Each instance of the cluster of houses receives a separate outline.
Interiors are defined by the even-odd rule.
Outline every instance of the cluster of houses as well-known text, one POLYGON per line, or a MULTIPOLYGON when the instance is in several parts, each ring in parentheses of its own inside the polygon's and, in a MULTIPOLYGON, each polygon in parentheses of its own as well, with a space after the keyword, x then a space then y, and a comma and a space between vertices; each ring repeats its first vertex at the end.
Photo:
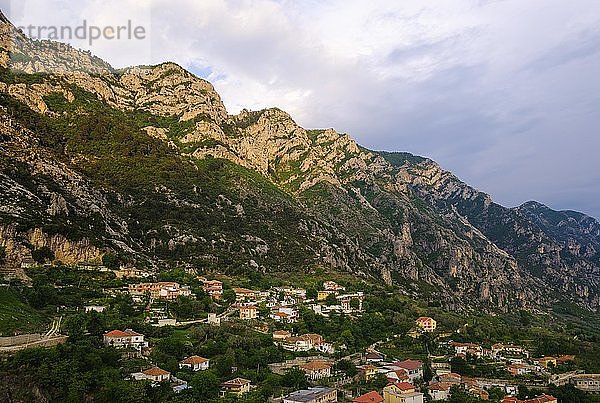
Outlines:
POLYGON ((130 295, 137 297, 148 295, 152 298, 170 301, 176 300, 179 296, 190 296, 192 293, 189 286, 182 286, 176 282, 157 282, 153 283, 147 283, 129 284, 128 289, 130 295))
POLYGON ((204 277, 197 277, 197 281, 198 280, 203 283, 203 290, 214 300, 221 300, 223 295, 223 283, 218 280, 209 280, 204 277))
POLYGON ((281 330, 279 331, 275 331, 272 335, 274 343, 281 346, 285 350, 295 352, 305 352, 313 350, 324 353, 328 353, 331 354, 335 352, 334 346, 332 344, 325 342, 323 336, 316 334, 306 334, 294 336, 289 331, 281 330))
MULTIPOLYGON (((148 343, 145 339, 144 335, 129 329, 123 331, 119 330, 112 330, 103 334, 103 342, 105 346, 110 346, 117 349, 128 350, 139 353, 148 348, 148 343)), ((132 380, 146 380, 151 382, 155 385, 165 382, 170 382, 173 391, 178 392, 188 388, 187 382, 174 377, 170 372, 156 366, 153 366, 145 370, 133 373, 130 376, 132 380)), ((236 378, 221 384, 221 396, 229 394, 241 395, 250 391, 252 386, 250 381, 242 378, 236 378)), ((183 370, 187 370, 195 372, 210 369, 210 360, 206 358, 195 355, 184 358, 179 362, 178 367, 183 370)))
POLYGON ((450 341, 448 344, 454 351, 454 356, 464 358, 468 355, 479 358, 486 358, 498 362, 504 362, 506 365, 506 370, 513 376, 523 376, 529 374, 539 374, 548 375, 548 369, 576 359, 573 355, 564 355, 556 357, 552 357, 530 358, 530 353, 526 348, 516 345, 499 343, 492 345, 490 349, 484 348, 479 344, 450 341))

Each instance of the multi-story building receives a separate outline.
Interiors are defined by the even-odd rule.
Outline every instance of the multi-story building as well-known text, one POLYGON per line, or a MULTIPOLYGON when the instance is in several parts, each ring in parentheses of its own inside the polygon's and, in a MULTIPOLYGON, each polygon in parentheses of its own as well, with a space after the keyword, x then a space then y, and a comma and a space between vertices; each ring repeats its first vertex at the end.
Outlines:
POLYGON ((229 381, 225 382, 221 384, 221 388, 220 395, 223 397, 230 393, 239 396, 250 391, 251 387, 251 381, 243 378, 236 378, 229 381))
POLYGON ((306 390, 302 390, 296 391, 284 397, 283 403, 330 403, 337 402, 337 390, 332 388, 324 387, 314 387, 306 390))
POLYGON ((415 360, 404 360, 406 361, 397 362, 392 364, 393 367, 397 367, 404 370, 409 378, 411 382, 418 378, 423 378, 423 366, 421 361, 415 360))
POLYGON ((103 335, 103 342, 105 346, 111 346, 117 348, 132 348, 138 350, 138 351, 148 346, 148 343, 144 339, 144 335, 136 332, 130 329, 126 329, 125 331, 117 330, 113 330, 108 332, 103 335))
POLYGON ((223 282, 216 280, 209 280, 203 279, 203 290, 210 296, 214 299, 218 300, 222 299, 223 293, 223 282))
POLYGON ((209 359, 204 358, 196 355, 185 358, 185 359, 179 362, 179 369, 187 368, 193 371, 201 371, 209 369, 209 359))
POLYGON ((433 318, 429 317, 420 317, 416 320, 416 324, 418 328, 425 332, 434 332, 437 326, 437 323, 433 318))
POLYGON ((415 387, 411 384, 406 382, 390 383, 383 390, 384 403, 424 403, 424 393, 416 392, 415 387))
POLYGON ((258 318, 258 309, 256 306, 252 305, 246 305, 244 306, 240 306, 239 309, 239 315, 240 319, 247 320, 254 319, 258 318))
POLYGON ((300 365, 300 367, 305 373, 308 379, 313 380, 317 380, 325 378, 329 378, 331 375, 331 370, 333 365, 327 362, 323 361, 312 361, 305 364, 300 365))

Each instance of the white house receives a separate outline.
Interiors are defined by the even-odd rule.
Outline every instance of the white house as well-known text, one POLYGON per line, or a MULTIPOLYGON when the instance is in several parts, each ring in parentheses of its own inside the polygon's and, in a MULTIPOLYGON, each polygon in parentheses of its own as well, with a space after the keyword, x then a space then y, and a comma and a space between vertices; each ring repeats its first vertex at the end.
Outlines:
POLYGON ((209 359, 204 358, 196 355, 185 358, 179 364, 179 368, 182 369, 187 368, 193 371, 201 371, 209 369, 209 359))
POLYGON ((116 348, 133 348, 137 350, 141 350, 143 348, 148 346, 148 342, 144 341, 144 335, 136 332, 130 329, 126 329, 125 331, 115 330, 105 333, 103 337, 103 341, 105 346, 112 346, 116 348))

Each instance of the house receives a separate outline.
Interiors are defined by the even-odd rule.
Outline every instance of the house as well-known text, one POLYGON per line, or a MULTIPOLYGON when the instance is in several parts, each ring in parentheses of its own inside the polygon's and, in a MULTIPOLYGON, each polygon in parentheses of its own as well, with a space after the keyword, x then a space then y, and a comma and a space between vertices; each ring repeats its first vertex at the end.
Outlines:
POLYGON ((437 324, 435 320, 433 318, 429 317, 420 317, 416 320, 416 324, 418 328, 425 332, 432 332, 436 330, 437 324))
POLYGON ((360 368, 360 373, 362 378, 366 381, 368 381, 376 378, 378 373, 378 368, 372 365, 368 364, 361 367, 360 368))
POLYGON ((315 349, 322 352, 331 352, 334 348, 329 344, 324 342, 323 336, 316 334, 305 334, 300 336, 294 337, 289 337, 285 339, 282 343, 283 349, 290 351, 308 351, 312 349, 315 349))
POLYGON ((441 383, 433 383, 428 386, 429 394, 432 398, 432 400, 443 400, 447 399, 450 395, 450 390, 452 385, 449 383, 445 383, 439 382, 441 383))
POLYGON ((331 375, 331 370, 333 365, 327 362, 323 361, 312 361, 305 364, 300 365, 300 367, 305 373, 310 380, 317 380, 325 378, 329 378, 331 375))
POLYGON ((300 351, 310 351, 313 347, 311 340, 301 336, 297 336, 295 337, 289 337, 284 340, 281 347, 285 350, 297 352, 300 351))
POLYGON ((194 371, 198 371, 207 370, 209 367, 209 360, 199 356, 195 355, 186 358, 179 363, 179 369, 188 368, 194 371))
POLYGON ((207 323, 214 326, 220 326, 221 322, 221 318, 215 313, 208 313, 207 323))
POLYGON ((492 345, 491 352, 491 356, 494 358, 500 358, 507 355, 510 356, 522 356, 529 357, 529 352, 525 348, 511 344, 505 345, 507 344, 497 343, 492 345))
MULTIPOLYGON (((389 382, 393 383, 400 382, 408 382, 411 380, 408 376, 407 371, 401 368, 400 368, 389 371, 388 370, 385 374, 389 382)), ((393 367, 396 368, 398 367, 393 367)))
POLYGON ((105 346, 111 346, 119 349, 124 348, 133 348, 139 351, 143 348, 148 347, 148 343, 144 339, 144 335, 136 332, 130 329, 126 329, 125 331, 113 330, 108 332, 103 335, 103 342, 105 346))
POLYGON ((431 367, 434 373, 437 375, 447 374, 451 372, 451 366, 449 362, 431 362, 431 367))
POLYGON ((239 315, 240 319, 247 320, 254 319, 258 318, 258 309, 256 306, 252 305, 249 305, 245 306, 240 306, 239 311, 240 311, 239 315))
POLYGON ((85 311, 86 313, 93 312, 101 313, 105 311, 106 310, 106 306, 92 305, 88 306, 85 306, 85 311))
POLYGON ((454 348, 455 354, 466 354, 468 353, 475 356, 480 357, 483 355, 483 349, 480 345, 471 343, 465 343, 450 341, 449 345, 454 348))
POLYGON ((150 283, 130 284, 128 288, 131 295, 143 295, 148 294, 153 298, 171 301, 175 300, 180 296, 191 296, 191 289, 187 286, 182 286, 178 283, 174 282, 158 282, 156 283, 150 283))
POLYGON ((293 308, 285 307, 280 307, 271 311, 271 315, 270 313, 270 318, 278 322, 287 323, 297 323, 299 315, 297 310, 293 308))
POLYGON ((386 386, 383 390, 384 403, 424 403, 424 393, 416 392, 414 386, 408 383, 404 382, 398 383, 392 383, 386 386))
POLYGON ((569 379, 569 383, 573 384, 577 388, 586 392, 591 392, 596 393, 600 392, 600 374, 578 374, 573 376, 569 379))
POLYGON ((131 375, 137 380, 149 380, 153 382, 158 382, 169 381, 171 377, 170 372, 164 370, 158 367, 153 367, 140 373, 136 373, 131 375))
POLYGON ((216 300, 222 299, 223 291, 223 282, 216 280, 210 280, 202 279, 203 285, 203 290, 212 298, 216 300))
POLYGON ((361 312, 363 308, 364 294, 363 292, 356 292, 358 293, 341 295, 337 296, 337 298, 340 303, 342 310, 346 313, 351 313, 355 311, 361 312), (354 309, 352 306, 352 300, 358 301, 358 308, 354 309))
POLYGON ((534 363, 538 363, 541 367, 547 368, 550 366, 556 367, 557 363, 557 358, 555 357, 543 357, 538 359, 534 360, 534 363))
POLYGON ((337 402, 337 390, 332 388, 324 387, 314 387, 306 390, 302 390, 296 391, 284 397, 283 403, 330 403, 337 402))
POLYGON ((366 361, 369 363, 378 363, 383 362, 385 357, 381 354, 377 352, 371 351, 373 352, 368 352, 365 357, 366 361))
POLYGON ((326 281, 323 283, 323 287, 325 291, 334 291, 336 292, 345 291, 345 287, 342 286, 333 281, 326 281))
POLYGON ((328 290, 319 290, 317 294, 317 301, 325 301, 329 295, 337 295, 338 293, 338 291, 328 290))
POLYGON ((453 385, 457 385, 461 383, 462 382, 462 378, 460 374, 454 373, 446 373, 448 374, 443 374, 438 376, 439 381, 442 383, 449 383, 453 385))
POLYGON ((384 398, 376 391, 372 391, 353 399, 352 403, 384 403, 384 398))
POLYGON ((221 397, 223 397, 230 393, 239 396, 250 391, 251 387, 251 381, 243 378, 236 378, 229 381, 225 382, 221 384, 221 389, 220 393, 221 397))
POLYGON ((238 288, 233 288, 234 293, 235 292, 237 301, 253 300, 256 296, 256 292, 252 290, 244 288, 242 288, 236 287, 238 288))
POLYGON ((423 378, 423 366, 421 361, 409 359, 401 362, 397 362, 392 364, 394 366, 405 370, 411 382, 418 378, 423 378))
POLYGON ((276 295, 276 300, 279 301, 281 300, 288 303, 293 304, 297 304, 306 301, 306 289, 287 287, 276 287, 272 290, 279 295, 276 295), (280 297, 283 296, 283 298, 280 297))
POLYGON ((513 376, 521 376, 530 373, 531 371, 530 367, 525 364, 519 363, 515 363, 517 364, 512 364, 507 367, 508 372, 513 376))
POLYGON ((138 269, 134 267, 126 267, 116 271, 115 272, 116 278, 120 279, 123 278, 145 278, 150 276, 150 274, 144 270, 138 269))
POLYGON ((288 331, 282 330, 278 330, 280 331, 274 331, 272 335, 274 342, 280 342, 292 337, 292 334, 288 331))

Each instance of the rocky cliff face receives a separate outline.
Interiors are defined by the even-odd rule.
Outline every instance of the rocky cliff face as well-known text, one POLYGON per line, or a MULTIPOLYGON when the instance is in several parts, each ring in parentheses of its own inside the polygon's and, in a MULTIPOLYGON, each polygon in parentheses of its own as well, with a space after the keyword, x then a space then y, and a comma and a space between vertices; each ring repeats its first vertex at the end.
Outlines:
POLYGON ((362 148, 351 138, 332 129, 308 130, 298 126, 288 114, 276 108, 229 115, 211 84, 171 63, 116 71, 92 56, 54 44, 30 42, 4 21, 0 30, 2 68, 0 123, 0 244, 8 246, 11 263, 28 257, 34 248, 49 247, 62 262, 98 261, 107 250, 127 260, 157 268, 174 264, 191 264, 230 272, 311 271, 320 267, 348 271, 369 279, 399 286, 402 292, 438 301, 457 309, 478 306, 505 310, 567 301, 599 309, 598 222, 571 211, 559 213, 533 204, 507 210, 429 160, 404 153, 377 153, 362 148))

